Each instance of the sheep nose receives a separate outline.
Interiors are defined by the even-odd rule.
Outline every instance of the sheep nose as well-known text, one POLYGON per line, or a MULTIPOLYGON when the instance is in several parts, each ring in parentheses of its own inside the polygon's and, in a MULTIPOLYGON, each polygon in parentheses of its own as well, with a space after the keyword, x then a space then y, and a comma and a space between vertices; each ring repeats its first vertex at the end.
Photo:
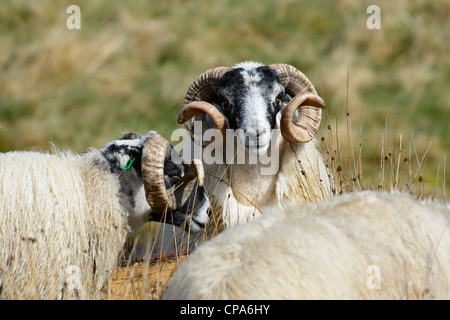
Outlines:
POLYGON ((244 129, 245 141, 245 145, 248 147, 253 147, 261 144, 265 145, 266 143, 265 139, 263 138, 266 136, 267 130, 265 129, 258 129, 250 128, 248 129, 244 129))
POLYGON ((260 136, 261 136, 265 134, 267 130, 265 129, 250 129, 245 132, 251 136, 252 136, 258 140, 259 140, 260 136))

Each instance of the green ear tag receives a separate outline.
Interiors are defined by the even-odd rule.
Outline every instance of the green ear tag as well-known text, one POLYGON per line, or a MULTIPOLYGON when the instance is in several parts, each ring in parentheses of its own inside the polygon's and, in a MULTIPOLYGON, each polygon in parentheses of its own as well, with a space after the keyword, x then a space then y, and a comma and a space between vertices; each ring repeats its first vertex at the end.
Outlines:
POLYGON ((124 167, 125 172, 126 171, 130 170, 131 167, 135 159, 135 157, 132 158, 132 159, 128 161, 124 167))

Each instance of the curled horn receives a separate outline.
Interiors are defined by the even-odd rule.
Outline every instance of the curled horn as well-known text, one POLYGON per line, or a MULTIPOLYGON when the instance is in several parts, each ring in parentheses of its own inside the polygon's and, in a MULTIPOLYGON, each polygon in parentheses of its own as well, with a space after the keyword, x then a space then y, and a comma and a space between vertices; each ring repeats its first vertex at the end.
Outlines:
POLYGON ((302 143, 309 142, 315 135, 320 124, 320 115, 316 115, 322 111, 317 111, 325 107, 324 101, 317 95, 311 93, 303 95, 299 94, 294 97, 283 112, 280 123, 281 132, 285 140, 291 143, 302 143), (295 112, 300 109, 297 122, 293 123, 292 119, 294 118, 295 112))
POLYGON ((322 110, 325 106, 324 101, 318 96, 314 87, 307 77, 294 67, 286 64, 275 64, 270 66, 277 73, 282 84, 285 88, 286 93, 294 97, 288 104, 282 115, 280 126, 282 135, 285 140, 291 143, 305 143, 311 141, 315 135, 320 125, 322 110), (293 118, 297 110, 299 111, 297 121, 293 124, 293 118))
POLYGON ((169 142, 155 131, 150 131, 147 135, 150 137, 145 140, 142 152, 141 169, 146 197, 148 203, 153 210, 160 212, 167 210, 172 211, 182 207, 189 197, 196 184, 195 182, 198 181, 199 186, 202 186, 204 177, 202 162, 193 162, 188 168, 187 172, 174 185, 167 189, 165 184, 164 173, 164 163, 172 156, 174 156, 173 152, 175 152, 169 142))
POLYGON ((164 177, 164 166, 165 162, 171 155, 171 150, 172 148, 167 140, 165 139, 155 131, 151 131, 147 134, 151 136, 145 140, 142 152, 141 169, 146 197, 147 201, 152 209, 157 211, 172 210, 176 210, 176 201, 174 195, 172 194, 166 189, 164 177))
MULTIPOLYGON (((211 104, 207 102, 203 101, 194 101, 184 106, 180 112, 178 118, 178 123, 185 123, 186 127, 190 120, 191 122, 193 117, 200 116, 207 114, 211 117, 214 123, 215 128, 219 130, 224 134, 227 127, 225 119, 221 112, 211 104)), ((191 133, 194 130, 190 130, 191 133)))
MULTIPOLYGON (((215 99, 220 85, 220 81, 224 74, 231 70, 231 68, 225 67, 216 67, 209 70, 199 76, 190 86, 186 94, 183 107, 179 114, 178 121, 180 123, 184 123, 186 129, 190 134, 193 141, 198 143, 201 139, 196 134, 194 127, 194 121, 201 121, 202 125, 202 135, 209 127, 207 121, 206 115, 210 116, 214 123, 214 127, 219 130, 224 134, 226 129, 226 122, 224 117, 220 111, 210 103, 215 99)), ((207 141, 202 146, 204 147, 207 145, 207 141)))

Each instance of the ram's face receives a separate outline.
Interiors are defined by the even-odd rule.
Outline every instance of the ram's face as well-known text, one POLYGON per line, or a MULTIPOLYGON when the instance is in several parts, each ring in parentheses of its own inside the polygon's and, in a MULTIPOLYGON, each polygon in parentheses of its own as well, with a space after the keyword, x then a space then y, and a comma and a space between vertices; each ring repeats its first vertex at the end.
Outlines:
POLYGON ((272 131, 275 127, 276 123, 276 116, 281 107, 281 102, 285 92, 283 86, 279 80, 277 75, 273 70, 266 66, 261 66, 253 69, 235 68, 225 74, 221 81, 220 88, 218 91, 219 102, 221 106, 223 115, 226 117, 229 128, 236 130, 240 141, 245 148, 250 153, 256 153, 265 152, 270 144, 272 131))
POLYGON ((218 67, 212 68, 201 74, 191 85, 186 94, 183 107, 178 116, 178 122, 184 124, 192 139, 197 144, 206 147, 212 140, 206 141, 201 138, 208 129, 213 127, 225 135, 227 129, 233 129, 238 131, 239 140, 249 153, 263 153, 269 147, 273 130, 278 124, 277 114, 280 113, 279 128, 285 141, 293 144, 310 142, 314 137, 320 124, 322 110, 325 106, 324 101, 318 95, 309 79, 295 67, 285 64, 274 64, 267 66, 254 62, 249 61, 238 64, 233 67, 218 67))

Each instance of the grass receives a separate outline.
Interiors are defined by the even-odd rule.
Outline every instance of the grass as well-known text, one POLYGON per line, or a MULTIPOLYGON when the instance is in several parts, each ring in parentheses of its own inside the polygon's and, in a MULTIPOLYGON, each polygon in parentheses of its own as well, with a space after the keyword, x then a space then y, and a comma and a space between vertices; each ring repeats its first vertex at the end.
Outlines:
MULTIPOLYGON (((0 5, 0 153, 18 149, 52 151, 50 141, 60 149, 68 148, 83 153, 89 146, 100 147, 125 131, 145 132, 155 129, 168 139, 177 127, 176 118, 190 83, 200 74, 211 67, 220 65, 231 66, 239 61, 254 60, 268 64, 281 62, 294 65, 307 75, 328 105, 318 137, 331 173, 335 178, 337 194, 362 189, 402 189, 418 197, 432 196, 445 199, 450 191, 450 178, 446 162, 450 148, 450 95, 447 87, 450 83, 450 7, 447 0, 427 1, 364 1, 352 0, 330 1, 263 0, 258 2, 229 0, 213 3, 205 0, 135 1, 42 0, 36 3, 24 0, 4 0, 0 5), (81 7, 81 30, 67 30, 66 25, 66 7, 75 3, 81 7), (366 29, 366 8, 372 4, 380 5, 382 30, 366 29)), ((135 290, 134 298, 144 297, 135 290)))

